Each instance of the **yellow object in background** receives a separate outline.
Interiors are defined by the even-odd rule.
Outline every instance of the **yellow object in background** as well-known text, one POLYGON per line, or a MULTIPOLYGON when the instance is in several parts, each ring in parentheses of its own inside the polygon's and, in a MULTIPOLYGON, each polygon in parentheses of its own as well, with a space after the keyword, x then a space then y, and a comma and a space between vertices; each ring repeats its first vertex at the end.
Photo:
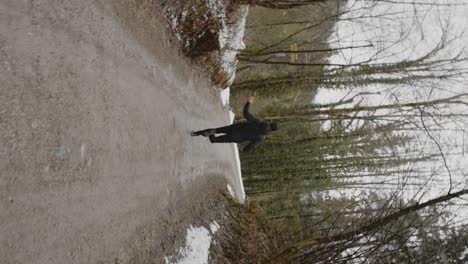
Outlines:
MULTIPOLYGON (((296 53, 291 53, 290 58, 290 62, 293 63, 297 61, 298 59, 298 54, 296 53)), ((290 51, 295 52, 299 51, 298 50, 297 44, 295 43, 294 43, 290 45, 290 51)))

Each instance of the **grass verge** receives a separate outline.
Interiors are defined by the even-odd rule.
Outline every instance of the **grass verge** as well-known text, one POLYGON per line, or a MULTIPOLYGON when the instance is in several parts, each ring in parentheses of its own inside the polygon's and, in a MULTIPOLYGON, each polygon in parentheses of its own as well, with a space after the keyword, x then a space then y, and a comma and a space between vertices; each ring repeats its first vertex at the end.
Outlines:
POLYGON ((269 258, 277 254, 279 249, 278 242, 281 241, 279 236, 271 222, 266 217, 261 208, 254 202, 248 200, 243 204, 238 203, 228 195, 224 194, 221 198, 226 205, 226 214, 222 224, 222 228, 215 236, 210 249, 210 259, 209 263, 239 264, 240 263, 246 264, 263 263, 269 258))
POLYGON ((197 0, 183 1, 167 0, 164 5, 165 15, 170 28, 177 39, 183 53, 195 63, 203 67, 210 76, 212 83, 221 88, 225 88, 230 85, 231 75, 223 66, 223 47, 221 47, 219 42, 220 32, 226 29, 227 24, 233 24, 239 15, 239 5, 231 3, 229 0, 197 0))

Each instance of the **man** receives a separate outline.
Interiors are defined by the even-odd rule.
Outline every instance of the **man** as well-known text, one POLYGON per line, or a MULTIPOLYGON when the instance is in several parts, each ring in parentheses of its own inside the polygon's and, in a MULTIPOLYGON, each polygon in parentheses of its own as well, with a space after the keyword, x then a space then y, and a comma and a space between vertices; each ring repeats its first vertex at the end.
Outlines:
POLYGON ((202 135, 205 137, 209 137, 210 143, 241 143, 247 141, 250 143, 241 151, 247 152, 252 150, 265 139, 265 138, 271 131, 275 131, 279 128, 276 123, 268 123, 253 116, 250 112, 250 106, 256 100, 251 95, 244 107, 243 112, 244 117, 247 119, 247 122, 236 123, 228 126, 203 130, 192 132, 192 136, 198 136, 202 135), (225 134, 216 138, 215 134, 225 134))

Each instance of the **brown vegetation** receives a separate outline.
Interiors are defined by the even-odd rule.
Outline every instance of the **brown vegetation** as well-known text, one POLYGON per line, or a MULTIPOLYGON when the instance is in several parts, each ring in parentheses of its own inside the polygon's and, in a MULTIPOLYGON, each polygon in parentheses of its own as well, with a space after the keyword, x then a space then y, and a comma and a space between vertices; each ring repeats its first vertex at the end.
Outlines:
POLYGON ((222 229, 215 236, 216 243, 212 244, 210 255, 210 263, 229 264, 239 264, 237 263, 250 264, 263 263, 278 252, 279 248, 278 244, 281 240, 278 233, 275 230, 271 222, 265 215, 261 208, 254 202, 248 201, 244 204, 240 204, 227 195, 222 195, 221 201, 227 205, 225 218, 222 224, 222 229))

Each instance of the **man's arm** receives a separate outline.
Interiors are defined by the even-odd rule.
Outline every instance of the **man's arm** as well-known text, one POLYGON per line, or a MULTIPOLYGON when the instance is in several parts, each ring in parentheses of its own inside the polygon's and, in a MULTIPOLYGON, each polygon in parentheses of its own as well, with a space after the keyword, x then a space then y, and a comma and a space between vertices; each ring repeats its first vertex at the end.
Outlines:
POLYGON ((254 102, 254 98, 253 97, 249 97, 248 100, 244 106, 243 113, 243 115, 248 121, 253 122, 260 122, 260 120, 253 116, 250 112, 250 104, 254 102))
POLYGON ((259 139, 250 141, 249 144, 248 144, 243 148, 242 152, 248 152, 256 148, 264 139, 264 137, 260 137, 259 139))

